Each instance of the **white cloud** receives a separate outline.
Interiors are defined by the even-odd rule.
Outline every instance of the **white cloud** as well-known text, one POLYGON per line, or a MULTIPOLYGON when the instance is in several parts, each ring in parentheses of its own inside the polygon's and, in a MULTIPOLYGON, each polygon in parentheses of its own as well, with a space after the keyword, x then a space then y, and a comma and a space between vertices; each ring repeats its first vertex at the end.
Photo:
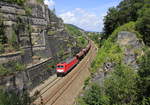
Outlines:
POLYGON ((47 6, 48 5, 49 8, 54 8, 55 4, 56 3, 52 0, 44 0, 44 2, 47 6))
POLYGON ((81 8, 77 8, 71 11, 64 12, 59 15, 64 21, 66 23, 68 23, 76 25, 88 31, 102 31, 99 29, 102 29, 103 25, 103 20, 102 22, 103 18, 102 20, 101 17, 96 15, 96 14, 89 12, 81 8))

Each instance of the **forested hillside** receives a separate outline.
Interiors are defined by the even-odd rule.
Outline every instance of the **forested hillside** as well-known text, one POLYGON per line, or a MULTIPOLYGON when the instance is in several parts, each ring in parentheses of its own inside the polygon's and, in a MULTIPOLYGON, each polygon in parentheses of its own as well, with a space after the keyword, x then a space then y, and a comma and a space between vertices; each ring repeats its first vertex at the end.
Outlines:
POLYGON ((77 46, 81 48, 85 48, 88 43, 87 39, 86 39, 84 30, 81 29, 76 26, 69 24, 65 24, 65 28, 67 32, 73 36, 77 41, 77 46))
POLYGON ((96 35, 89 34, 90 38, 95 41, 99 48, 97 55, 94 61, 91 66, 91 77, 86 80, 84 89, 85 89, 79 98, 77 99, 78 105, 150 105, 150 91, 149 93, 150 87, 150 52, 149 48, 150 38, 150 0, 124 0, 119 3, 120 4, 116 7, 109 8, 104 20, 104 27, 103 34, 94 36, 96 35))
POLYGON ((124 0, 116 7, 109 8, 109 9, 106 16, 105 15, 104 24, 104 34, 105 32, 104 38, 107 39, 112 33, 116 28, 121 26, 132 21, 135 23, 135 30, 139 32, 142 36, 142 38, 147 45, 150 45, 150 35, 149 37, 150 29, 150 25, 149 27, 150 21, 150 0, 124 0))

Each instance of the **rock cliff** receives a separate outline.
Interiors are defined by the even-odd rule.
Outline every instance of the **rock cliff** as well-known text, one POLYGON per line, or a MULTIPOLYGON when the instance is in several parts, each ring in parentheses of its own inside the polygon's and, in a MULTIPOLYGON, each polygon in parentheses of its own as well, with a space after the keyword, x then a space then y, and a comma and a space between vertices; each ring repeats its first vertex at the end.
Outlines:
MULTIPOLYGON (((19 5, 0 1, 0 67, 1 75, 8 75, 6 76, 0 76, 0 86, 5 88, 9 90, 18 90, 20 91, 24 89, 28 88, 32 89, 50 76, 54 73, 54 66, 56 62, 61 60, 74 54, 74 49, 76 49, 76 42, 75 38, 70 35, 65 29, 62 19, 57 17, 54 12, 48 9, 48 6, 43 3, 40 3, 35 0, 28 0, 23 7, 19 5), (26 67, 22 67, 25 65, 26 67)), ((78 50, 81 48, 77 48, 78 50)))

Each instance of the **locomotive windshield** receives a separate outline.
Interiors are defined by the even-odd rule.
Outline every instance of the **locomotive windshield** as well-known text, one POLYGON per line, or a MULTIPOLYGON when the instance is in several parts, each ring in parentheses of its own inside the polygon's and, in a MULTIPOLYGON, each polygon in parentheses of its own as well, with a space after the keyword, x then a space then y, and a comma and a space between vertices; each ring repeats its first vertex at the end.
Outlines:
POLYGON ((64 66, 59 66, 61 65, 57 66, 57 68, 64 68, 64 66))

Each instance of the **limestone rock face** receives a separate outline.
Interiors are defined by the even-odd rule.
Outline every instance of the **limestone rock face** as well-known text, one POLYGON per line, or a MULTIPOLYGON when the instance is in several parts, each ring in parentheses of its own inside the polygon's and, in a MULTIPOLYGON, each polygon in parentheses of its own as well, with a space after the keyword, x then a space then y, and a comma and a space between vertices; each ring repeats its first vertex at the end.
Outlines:
POLYGON ((12 33, 15 33, 17 36, 17 41, 20 47, 21 48, 22 48, 24 52, 21 56, 22 62, 26 64, 30 63, 33 61, 32 56, 40 56, 41 58, 45 58, 52 57, 56 56, 59 51, 60 50, 64 49, 65 50, 69 48, 66 48, 67 44, 73 44, 75 42, 68 33, 64 31, 64 25, 62 19, 57 17, 52 11, 48 9, 48 6, 43 4, 44 3, 38 3, 37 0, 28 0, 26 4, 26 7, 22 7, 15 4, 11 4, 4 2, 0 2, 0 16, 2 17, 5 29, 5 34, 9 41, 10 40, 12 39, 12 33), (67 42, 64 40, 72 39, 71 41, 67 41, 67 42), (49 37, 49 33, 51 34, 49 37), (60 47, 58 46, 63 45, 60 47), (30 12, 30 14, 27 13, 30 12))
POLYGON ((122 49, 123 47, 124 53, 124 60, 123 58, 124 63, 128 65, 134 67, 132 68, 137 69, 138 67, 137 63, 136 62, 136 61, 139 55, 140 56, 142 53, 142 49, 143 45, 144 45, 142 41, 137 38, 136 34, 130 32, 122 31, 124 32, 120 32, 118 35, 117 42, 120 46, 122 49))
POLYGON ((4 87, 8 90, 13 90, 22 91, 22 90, 27 88, 31 89, 38 85, 43 81, 47 79, 50 76, 54 74, 54 68, 48 68, 49 66, 53 66, 56 62, 57 61, 61 60, 61 58, 64 54, 68 54, 74 52, 73 48, 76 48, 76 42, 73 37, 66 32, 64 26, 63 21, 62 19, 57 17, 52 11, 48 9, 48 6, 43 4, 44 3, 38 3, 37 0, 27 0, 26 6, 24 7, 15 4, 11 4, 4 2, 0 2, 0 19, 2 19, 3 20, 5 36, 7 37, 8 41, 11 41, 14 33, 16 36, 16 41, 21 51, 17 52, 12 52, 8 54, 6 54, 0 55, 0 64, 6 64, 10 61, 17 61, 30 66, 26 69, 26 70, 5 76, 1 78, 0 76, 0 86, 4 87), (72 45, 72 48, 70 48, 69 45, 72 45), (40 60, 40 62, 37 61, 40 60), (38 60, 36 59, 39 58, 38 60))

